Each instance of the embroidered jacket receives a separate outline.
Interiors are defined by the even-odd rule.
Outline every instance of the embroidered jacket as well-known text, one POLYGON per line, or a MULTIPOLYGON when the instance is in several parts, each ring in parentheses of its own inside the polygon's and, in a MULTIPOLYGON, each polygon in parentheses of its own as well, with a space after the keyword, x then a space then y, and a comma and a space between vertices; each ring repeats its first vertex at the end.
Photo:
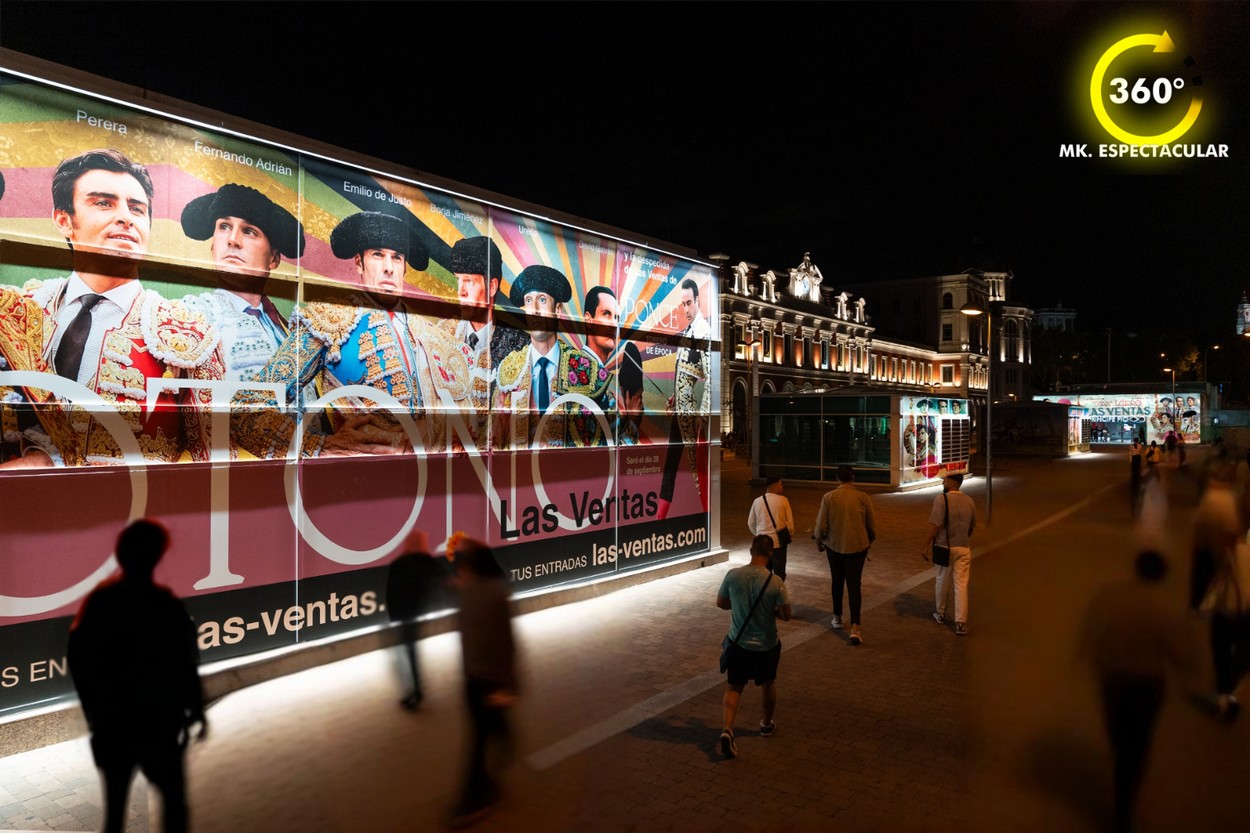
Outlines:
MULTIPOLYGON (((244 312, 222 290, 185 296, 180 300, 191 309, 202 314, 219 334, 226 379, 237 381, 255 381, 277 348, 273 337, 260 321, 244 312)), ((283 338, 290 331, 287 322, 281 320, 277 327, 283 338)), ((272 302, 264 298, 264 303, 271 306, 272 302)))
MULTIPOLYGON (((145 408, 148 378, 183 378, 209 381, 222 379, 224 370, 218 349, 219 339, 216 330, 199 314, 178 301, 167 300, 152 290, 141 289, 118 325, 104 332, 101 353, 88 385, 120 415, 135 436, 144 459, 174 463, 186 454, 194 461, 208 461, 210 449, 209 423, 212 393, 204 389, 162 390, 151 413, 145 408)), ((71 405, 68 418, 82 441, 86 465, 100 465, 126 462, 116 439, 85 406, 71 405)), ((55 340, 57 313, 64 300, 67 279, 27 282, 24 290, 45 314, 43 357, 47 366, 51 366, 50 352, 55 340)))
MULTIPOLYGON (((257 381, 285 384, 287 401, 296 404, 298 413, 304 413, 307 393, 302 398, 298 392, 314 383, 327 392, 346 385, 366 385, 393 396, 415 417, 426 451, 447 450, 447 412, 469 410, 470 371, 464 355, 456 344, 426 318, 400 310, 393 312, 370 306, 351 306, 327 302, 314 302, 293 311, 289 336, 257 376, 257 381)), ((232 416, 232 432, 240 446, 259 458, 285 456, 295 427, 292 413, 279 411, 271 394, 244 390, 236 396, 232 416)), ((401 445, 405 438, 398 422, 367 400, 350 398, 326 411, 333 430, 341 427, 348 417, 367 413, 383 441, 401 445)), ((302 452, 306 454, 318 454, 327 436, 313 430, 305 435, 302 452)))
POLYGON ((701 342, 701 346, 682 346, 677 349, 674 386, 675 412, 685 448, 688 466, 692 474, 697 472, 697 442, 706 439, 700 433, 700 422, 705 422, 710 412, 710 401, 711 391, 707 381, 710 374, 710 360, 708 349, 711 332, 710 323, 700 314, 686 329, 682 336, 701 342), (696 390, 700 382, 704 382, 701 396, 696 403, 696 390))
MULTIPOLYGON (((0 386, 0 462, 20 456, 29 447, 34 446, 43 450, 58 464, 81 465, 83 461, 83 447, 81 439, 71 428, 67 414, 50 392, 37 387, 22 387, 0 386)), ((49 371, 43 354, 44 313, 37 303, 11 288, 0 288, 0 371, 28 371, 42 373, 49 371)))
MULTIPOLYGON (((596 416, 588 409, 568 402, 558 407, 547 420, 541 434, 537 435, 542 414, 537 411, 537 403, 531 401, 532 375, 528 346, 508 354, 499 367, 492 402, 492 444, 497 448, 513 449, 530 447, 583 447, 606 444, 606 438, 596 416)), ((560 337, 559 366, 555 369, 554 392, 556 397, 569 393, 583 394, 591 399, 604 412, 612 409, 611 376, 591 353, 577 348, 560 337)))

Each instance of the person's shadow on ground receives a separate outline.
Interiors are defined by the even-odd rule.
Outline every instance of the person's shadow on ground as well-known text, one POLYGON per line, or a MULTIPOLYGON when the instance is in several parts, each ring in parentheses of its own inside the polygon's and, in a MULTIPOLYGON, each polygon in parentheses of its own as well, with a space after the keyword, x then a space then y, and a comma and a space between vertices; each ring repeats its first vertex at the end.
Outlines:
MULTIPOLYGON (((647 719, 630 729, 627 734, 640 739, 658 741, 678 746, 687 745, 705 754, 709 761, 719 761, 723 759, 715 740, 719 735, 721 728, 719 724, 715 725, 710 724, 703 718, 676 715, 668 717, 660 716, 647 719)), ((758 736, 758 728, 754 727, 735 728, 735 737, 758 736)))
POLYGON ((1110 760, 1104 749, 1099 745, 1074 733, 1052 728, 1029 742, 1025 755, 1022 775, 1047 794, 1067 805, 1079 815, 1089 820, 1095 829, 1108 829, 1111 823, 1111 807, 1110 760))

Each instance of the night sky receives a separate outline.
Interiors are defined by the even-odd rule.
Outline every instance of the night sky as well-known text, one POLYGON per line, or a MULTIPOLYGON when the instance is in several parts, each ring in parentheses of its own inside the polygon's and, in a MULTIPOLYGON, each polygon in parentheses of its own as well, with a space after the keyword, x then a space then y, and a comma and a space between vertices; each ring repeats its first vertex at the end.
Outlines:
POLYGON ((4 1, 0 3, 0 45, 334 145, 683 246, 775 269, 794 267, 808 250, 830 285, 995 267, 1013 271, 1012 299, 1031 306, 1075 306, 1086 330, 1178 328, 1197 341, 1231 338, 1236 304, 1250 282, 1250 4, 911 3, 49 3, 4 1), (1166 30, 1178 44, 1169 60, 1190 85, 1171 104, 1181 108, 1201 75, 1204 112, 1183 142, 1228 144, 1230 158, 1136 168, 1099 159, 1059 159, 1060 144, 1114 142, 1091 123, 1089 100, 1080 93, 1099 54, 1124 35, 1166 30))

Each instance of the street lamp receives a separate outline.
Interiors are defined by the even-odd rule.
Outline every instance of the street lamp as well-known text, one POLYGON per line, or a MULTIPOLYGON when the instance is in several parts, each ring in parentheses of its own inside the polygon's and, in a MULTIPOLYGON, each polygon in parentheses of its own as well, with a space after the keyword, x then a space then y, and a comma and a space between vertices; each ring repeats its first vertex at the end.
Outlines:
POLYGON ((969 316, 985 315, 988 329, 987 343, 988 357, 987 403, 985 425, 984 429, 986 458, 986 522, 987 526, 991 523, 992 515, 992 418, 993 344, 992 312, 988 304, 984 310, 972 301, 961 306, 960 313, 969 316))
POLYGON ((1169 418, 1171 422, 1170 429, 1171 433, 1179 433, 1177 430, 1178 424, 1176 420, 1176 415, 1179 411, 1176 400, 1176 372, 1174 368, 1168 367, 1164 367, 1163 372, 1171 372, 1171 386, 1172 390, 1171 411, 1169 418))
POLYGON ((1205 382, 1209 381, 1208 360, 1208 356, 1209 350, 1219 350, 1221 346, 1217 344, 1204 348, 1203 378, 1205 382))

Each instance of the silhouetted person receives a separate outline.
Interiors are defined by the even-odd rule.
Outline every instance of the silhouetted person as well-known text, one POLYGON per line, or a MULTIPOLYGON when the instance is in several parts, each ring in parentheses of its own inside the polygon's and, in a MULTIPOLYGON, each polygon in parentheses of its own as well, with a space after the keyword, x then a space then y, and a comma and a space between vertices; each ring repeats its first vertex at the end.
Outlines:
POLYGON ((160 523, 143 518, 128 525, 117 538, 116 555, 122 572, 102 582, 86 597, 71 628, 68 649, 69 665, 90 730, 93 757, 102 775, 105 794, 105 833, 124 832, 129 790, 136 767, 161 791, 164 808, 164 832, 182 833, 188 826, 183 754, 193 726, 199 724, 198 739, 207 734, 195 625, 180 601, 168 588, 154 583, 152 574, 169 545, 168 533, 160 523))
POLYGON ((1155 551, 1139 553, 1135 562, 1136 581, 1114 583, 1099 591, 1087 612, 1080 644, 1095 673, 1101 701, 1104 723, 1113 754, 1114 774, 1114 831, 1131 831, 1133 811, 1142 784, 1169 667, 1187 669, 1190 664, 1183 617, 1161 589, 1168 563, 1155 551))
POLYGON ((1215 576, 1217 566, 1227 551, 1234 546, 1243 528, 1234 486, 1235 475, 1233 467, 1227 464, 1217 464, 1211 471, 1195 514, 1192 547, 1189 602, 1192 609, 1198 609, 1207 593, 1208 587, 1215 576))
POLYGON ((389 566, 386 587, 386 604, 392 622, 400 625, 401 647, 408 661, 412 685, 411 692, 400 702, 408 710, 417 710, 424 698, 418 653, 416 643, 419 636, 419 617, 431 613, 446 600, 445 587, 447 574, 445 560, 434 558, 429 551, 428 537, 424 531, 415 528, 404 541, 402 553, 389 566))
POLYGON ((1250 644, 1247 634, 1250 624, 1250 548, 1242 539, 1246 526, 1234 487, 1235 473, 1233 466, 1225 461, 1213 467, 1195 516, 1191 573, 1190 604, 1210 619, 1209 639, 1215 676, 1215 697, 1213 705, 1218 715, 1231 720, 1239 714, 1240 704, 1235 694, 1241 679, 1250 664, 1247 660, 1250 644))
POLYGON ((1130 508, 1135 518, 1138 510, 1138 500, 1141 488, 1142 479, 1143 459, 1145 449, 1135 437, 1129 449, 1130 469, 1130 508))
POLYGON ((466 699, 471 720, 467 770, 460 801, 451 820, 452 827, 462 827, 473 823, 490 811, 498 799, 499 787, 488 766, 487 756, 493 741, 506 748, 511 744, 505 710, 516 702, 517 685, 515 647, 511 622, 510 589, 490 548, 476 541, 466 540, 458 545, 454 555, 459 588, 461 638, 466 699))

